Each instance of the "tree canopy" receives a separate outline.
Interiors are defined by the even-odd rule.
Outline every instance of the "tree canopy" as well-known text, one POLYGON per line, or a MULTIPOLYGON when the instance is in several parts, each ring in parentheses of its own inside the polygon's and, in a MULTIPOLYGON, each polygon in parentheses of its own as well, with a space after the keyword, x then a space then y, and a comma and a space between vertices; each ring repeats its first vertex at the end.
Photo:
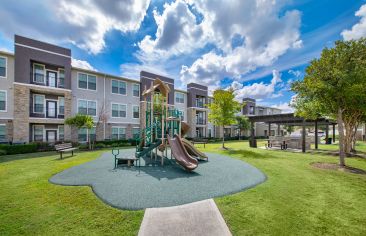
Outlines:
POLYGON ((344 41, 335 41, 335 47, 323 49, 320 59, 314 59, 306 69, 304 80, 292 83, 292 90, 297 93, 294 105, 296 115, 311 119, 315 119, 321 116, 337 119, 339 135, 340 161, 340 165, 344 167, 344 153, 349 153, 351 150, 351 140, 354 140, 354 131, 365 116, 366 112, 366 39, 363 38, 358 40, 344 41))
MULTIPOLYGON (((240 111, 241 106, 239 102, 235 100, 234 90, 231 89, 227 90, 219 89, 214 91, 213 96, 213 102, 207 106, 210 110, 208 117, 209 121, 215 125, 220 126, 224 129, 224 126, 232 125, 236 123, 235 114, 240 111)), ((224 134, 223 136, 223 143, 222 147, 225 148, 224 143, 224 134)))

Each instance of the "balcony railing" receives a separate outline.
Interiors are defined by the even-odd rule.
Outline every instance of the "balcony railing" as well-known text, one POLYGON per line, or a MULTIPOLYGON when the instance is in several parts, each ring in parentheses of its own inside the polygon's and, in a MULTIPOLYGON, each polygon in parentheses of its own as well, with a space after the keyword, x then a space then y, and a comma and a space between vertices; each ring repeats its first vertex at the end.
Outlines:
POLYGON ((199 125, 206 125, 207 121, 206 123, 206 119, 200 118, 196 118, 196 124, 199 125))
POLYGON ((195 104, 195 106, 201 108, 205 108, 205 101, 201 99, 196 99, 195 104))

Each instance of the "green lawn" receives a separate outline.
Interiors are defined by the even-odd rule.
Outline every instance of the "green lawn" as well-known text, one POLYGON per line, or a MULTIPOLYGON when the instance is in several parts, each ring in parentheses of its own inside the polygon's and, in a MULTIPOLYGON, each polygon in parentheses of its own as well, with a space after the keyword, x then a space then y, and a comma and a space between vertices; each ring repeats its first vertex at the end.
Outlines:
POLYGON ((39 235, 87 235, 116 234, 117 232, 121 235, 136 235, 143 217, 143 211, 123 211, 115 209, 103 203, 95 196, 90 187, 80 187, 60 186, 49 183, 48 180, 51 176, 67 168, 87 162, 99 157, 102 152, 87 152, 79 153, 74 157, 58 160, 59 156, 54 153, 44 153, 20 155, 0 157, 0 235, 12 235, 16 234, 39 235))
MULTIPOLYGON (((366 235, 366 212, 365 208, 366 186, 366 176, 362 176, 338 171, 314 169, 309 164, 313 162, 337 162, 337 158, 321 154, 307 154, 272 151, 248 148, 248 142, 227 142, 230 151, 219 151, 220 144, 208 144, 202 151, 218 152, 243 160, 262 170, 269 177, 266 182, 252 189, 233 195, 215 199, 218 206, 234 235, 261 235, 265 234, 276 235, 366 235)), ((123 211, 112 208, 101 202, 93 193, 89 187, 67 187, 50 184, 48 180, 52 175, 68 168, 97 158, 104 151, 78 153, 76 156, 62 160, 58 160, 58 155, 51 153, 41 153, 0 157, 0 235, 28 234, 39 235, 70 234, 74 235, 97 234, 109 234, 132 235, 137 234, 143 215, 143 211, 123 211)), ((366 169, 366 159, 351 158, 346 161, 351 166, 366 169)), ((333 149, 337 147, 324 145, 320 148, 333 149)), ((362 144, 357 148, 366 150, 366 145, 362 144)))

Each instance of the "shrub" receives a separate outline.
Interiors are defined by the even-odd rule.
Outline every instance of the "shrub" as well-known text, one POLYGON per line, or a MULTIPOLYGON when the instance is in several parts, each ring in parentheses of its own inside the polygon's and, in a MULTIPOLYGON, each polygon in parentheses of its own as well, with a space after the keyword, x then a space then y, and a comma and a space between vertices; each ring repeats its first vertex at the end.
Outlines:
POLYGON ((6 151, 1 149, 0 150, 0 156, 5 155, 6 155, 6 151))
POLYGON ((37 145, 33 143, 28 143, 30 144, 26 144, 8 145, 1 145, 0 149, 6 152, 7 155, 17 154, 21 154, 28 153, 37 152, 37 145))
POLYGON ((81 144, 77 147, 81 150, 88 150, 89 148, 88 144, 81 144))
POLYGON ((103 143, 96 143, 95 146, 95 148, 99 149, 103 148, 107 147, 105 146, 108 146, 103 143))

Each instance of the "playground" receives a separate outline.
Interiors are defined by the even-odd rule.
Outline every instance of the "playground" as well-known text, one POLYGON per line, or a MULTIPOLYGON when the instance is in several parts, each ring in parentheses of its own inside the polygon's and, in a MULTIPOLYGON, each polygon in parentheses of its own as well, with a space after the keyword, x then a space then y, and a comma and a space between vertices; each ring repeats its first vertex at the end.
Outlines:
MULTIPOLYGON (((188 172, 183 169, 176 163, 165 160, 164 166, 157 164, 154 166, 145 166, 145 162, 151 162, 150 158, 146 158, 141 160, 142 167, 120 167, 114 170, 113 165, 114 157, 109 152, 103 154, 100 158, 84 164, 70 168, 52 177, 49 182, 61 185, 80 186, 91 186, 94 192, 101 200, 107 204, 120 209, 134 210, 155 207, 163 207, 174 206, 222 196, 242 191, 265 181, 266 177, 262 172, 250 165, 242 161, 230 158, 226 156, 217 154, 209 154, 210 162, 204 161, 199 162, 199 167, 193 172, 188 172)), ((134 153, 134 149, 124 149, 122 155, 130 155, 134 153)))
POLYGON ((122 209, 135 210, 156 207, 164 207, 175 206, 236 193, 266 181, 266 175, 248 163, 217 154, 206 154, 200 151, 191 143, 183 137, 190 128, 188 124, 181 120, 181 112, 169 106, 168 101, 170 89, 163 81, 157 79, 152 82, 150 88, 146 88, 142 94, 144 99, 141 103, 141 126, 140 134, 136 139, 136 149, 121 150, 115 148, 109 152, 103 153, 101 157, 93 161, 66 170, 53 176, 49 181, 54 184, 76 186, 91 186, 94 192, 103 202, 114 207, 122 209))

